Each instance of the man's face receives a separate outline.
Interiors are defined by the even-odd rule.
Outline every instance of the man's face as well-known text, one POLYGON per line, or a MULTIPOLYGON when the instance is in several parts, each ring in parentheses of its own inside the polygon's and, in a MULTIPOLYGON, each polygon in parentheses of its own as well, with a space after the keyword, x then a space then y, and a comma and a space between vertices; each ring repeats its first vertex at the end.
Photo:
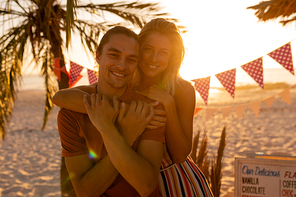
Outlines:
POLYGON ((118 89, 125 88, 130 80, 131 80, 138 63, 139 55, 139 44, 134 38, 119 34, 118 35, 114 35, 110 37, 109 41, 104 45, 102 52, 98 57, 99 69, 99 85, 106 87, 106 84, 110 88, 114 88, 118 89))

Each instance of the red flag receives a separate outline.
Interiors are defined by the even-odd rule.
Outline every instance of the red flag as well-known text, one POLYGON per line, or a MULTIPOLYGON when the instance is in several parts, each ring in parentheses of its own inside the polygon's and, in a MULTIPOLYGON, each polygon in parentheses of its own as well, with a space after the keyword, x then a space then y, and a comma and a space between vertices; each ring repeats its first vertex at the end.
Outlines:
POLYGON ((233 69, 219 73, 215 75, 220 82, 230 94, 234 99, 235 95, 235 82, 236 68, 233 69))
POLYGON ((279 48, 268 54, 269 56, 275 60, 291 73, 294 75, 293 61, 292 58, 291 47, 290 43, 287 44, 279 48))
POLYGON ((262 89, 264 89, 263 78, 263 74, 262 57, 259 58, 253 61, 243 65, 242 68, 243 69, 257 82, 262 89))
POLYGON ((60 64, 61 58, 55 58, 54 61, 53 65, 54 71, 57 77, 58 77, 59 83, 61 80, 61 71, 67 75, 69 76, 69 75, 65 66, 64 65, 61 69, 60 64))
POLYGON ((210 85, 210 77, 205 77, 207 78, 201 78, 192 80, 194 83, 195 81, 195 88, 199 93, 200 95, 203 99, 206 105, 207 105, 208 98, 210 85))
POLYGON ((97 82, 98 79, 95 71, 88 69, 87 70, 89 82, 89 84, 93 84, 93 83, 97 82))
POLYGON ((195 115, 202 109, 204 108, 200 108, 196 107, 194 112, 194 116, 195 115))
POLYGON ((61 81, 60 68, 60 62, 61 58, 55 58, 54 61, 53 65, 54 71, 57 77, 58 77, 58 81, 60 82, 61 81))
POLYGON ((75 85, 82 77, 82 75, 80 75, 80 74, 84 67, 79 65, 80 64, 73 63, 75 62, 70 61, 70 82, 69 86, 71 87, 75 85))

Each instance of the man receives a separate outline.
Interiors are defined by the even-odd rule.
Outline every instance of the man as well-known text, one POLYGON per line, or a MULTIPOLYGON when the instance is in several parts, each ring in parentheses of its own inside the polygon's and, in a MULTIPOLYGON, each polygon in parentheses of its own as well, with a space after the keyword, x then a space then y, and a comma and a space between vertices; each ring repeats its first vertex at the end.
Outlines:
POLYGON ((144 101, 149 101, 148 99, 134 92, 128 84, 132 77, 137 66, 139 55, 139 46, 137 35, 126 28, 118 26, 108 31, 103 37, 99 45, 96 56, 99 64, 99 76, 98 81, 91 93, 90 102, 85 96, 84 104, 88 114, 77 113, 66 109, 61 109, 58 116, 58 127, 63 148, 62 155, 65 159, 66 165, 68 171, 77 196, 160 196, 158 189, 156 188, 161 161, 163 154, 164 132, 165 128, 161 127, 152 130, 147 129, 143 132, 148 123, 152 119, 153 111, 144 101), (128 109, 126 103, 130 105, 128 109))

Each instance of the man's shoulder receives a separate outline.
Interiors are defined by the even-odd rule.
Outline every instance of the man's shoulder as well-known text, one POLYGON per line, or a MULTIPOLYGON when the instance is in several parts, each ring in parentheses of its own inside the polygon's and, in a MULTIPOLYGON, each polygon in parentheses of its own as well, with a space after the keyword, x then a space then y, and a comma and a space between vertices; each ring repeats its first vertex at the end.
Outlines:
POLYGON ((71 118, 69 117, 74 118, 78 120, 82 119, 85 115, 86 114, 76 112, 65 108, 61 108, 59 111, 58 115, 58 119, 67 117, 69 118, 71 118))

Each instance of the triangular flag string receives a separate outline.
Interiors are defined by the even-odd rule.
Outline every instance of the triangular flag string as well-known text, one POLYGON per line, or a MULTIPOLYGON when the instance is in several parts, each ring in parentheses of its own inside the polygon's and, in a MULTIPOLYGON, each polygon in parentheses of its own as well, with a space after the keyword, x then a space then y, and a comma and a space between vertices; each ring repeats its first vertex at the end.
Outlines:
MULTIPOLYGON (((296 88, 296 84, 289 88, 288 88, 283 91, 279 93, 264 99, 257 101, 252 102, 248 104, 243 104, 235 106, 230 106, 215 108, 206 108, 206 120, 209 120, 217 110, 220 110, 222 112, 223 116, 223 118, 226 118, 232 111, 234 108, 237 115, 238 120, 241 120, 245 111, 246 106, 250 105, 250 108, 257 118, 258 117, 259 117, 261 105, 262 102, 265 102, 268 107, 270 108, 272 105, 274 101, 275 96, 278 95, 289 105, 291 104, 290 93, 290 89, 292 88, 296 88)), ((195 108, 197 109, 195 115, 203 108, 195 108)))
POLYGON ((261 105, 261 101, 257 101, 257 102, 250 103, 249 105, 251 109, 256 116, 257 117, 259 117, 260 109, 261 105))
POLYGON ((218 109, 216 108, 206 108, 206 120, 209 120, 212 116, 218 109))
POLYGON ((287 89, 283 91, 284 92, 279 93, 279 95, 289 106, 291 104, 290 97, 290 89, 287 89))
POLYGON ((292 57, 291 46, 290 42, 285 45, 275 50, 270 53, 267 54, 276 61, 291 73, 294 75, 293 62, 292 57))
POLYGON ((236 72, 236 68, 223 72, 219 73, 215 75, 220 82, 230 94, 234 99, 235 95, 235 80, 236 72))
POLYGON ((263 58, 261 57, 253 61, 241 66, 243 70, 245 70, 259 85, 262 89, 264 89, 263 76, 263 58))
POLYGON ((98 79, 97 76, 96 72, 92 70, 88 69, 87 70, 89 82, 89 84, 93 84, 93 83, 97 82, 98 79))
POLYGON ((272 106, 275 96, 271 96, 273 97, 268 98, 264 100, 263 100, 269 108, 272 106))
MULTIPOLYGON (((286 44, 267 54, 265 54, 269 56, 272 58, 280 64, 292 74, 294 75, 294 71, 292 57, 291 41, 286 44)), ((262 89, 264 88, 263 75, 263 58, 261 57, 241 66, 242 69, 257 82, 262 89)), ((219 73, 215 75, 222 85, 230 94, 234 99, 235 95, 235 80, 236 68, 230 70, 219 73)), ((199 86, 197 89, 195 85, 196 89, 199 93, 207 105, 208 103, 208 96, 210 96, 205 94, 207 93, 202 94, 199 86)), ((194 81, 198 81, 198 79, 194 79, 196 80, 191 80, 194 81)))
POLYGON ((80 75, 81 71, 85 68, 84 67, 78 64, 71 61, 70 62, 70 81, 69 86, 71 87, 75 85, 82 77, 82 75, 80 75))
POLYGON ((194 86, 197 91, 198 91, 200 95, 203 99, 206 105, 207 105, 209 92, 210 86, 210 77, 205 77, 207 78, 201 78, 193 80, 192 80, 195 84, 194 86))
POLYGON ((225 108, 220 108, 221 111, 223 115, 223 118, 225 118, 233 111, 233 107, 223 107, 225 108))
POLYGON ((246 107, 246 105, 238 105, 240 106, 236 106, 235 109, 237 116, 238 120, 241 120, 242 117, 246 107))

